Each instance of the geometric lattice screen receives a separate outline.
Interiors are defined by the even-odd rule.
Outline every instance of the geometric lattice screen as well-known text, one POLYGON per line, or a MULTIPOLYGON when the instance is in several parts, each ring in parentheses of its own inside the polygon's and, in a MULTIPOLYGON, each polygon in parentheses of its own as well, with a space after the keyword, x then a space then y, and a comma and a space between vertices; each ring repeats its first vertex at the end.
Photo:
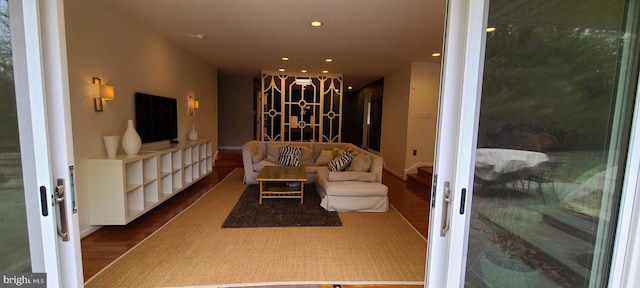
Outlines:
POLYGON ((286 74, 267 72, 262 73, 262 86, 261 141, 301 141, 324 142, 341 142, 342 110, 342 75, 330 74, 317 75, 299 74, 286 74))

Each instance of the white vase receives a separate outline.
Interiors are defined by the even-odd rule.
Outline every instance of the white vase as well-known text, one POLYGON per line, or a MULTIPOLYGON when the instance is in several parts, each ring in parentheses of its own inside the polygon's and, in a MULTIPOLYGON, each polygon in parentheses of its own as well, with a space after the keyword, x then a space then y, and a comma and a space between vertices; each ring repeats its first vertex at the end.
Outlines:
POLYGON ((111 135, 107 136, 103 136, 103 139, 107 153, 108 158, 114 158, 117 154, 120 139, 120 135, 111 135))
POLYGON ((133 120, 128 120, 128 125, 126 130, 122 137, 122 147, 125 152, 129 155, 135 155, 140 151, 141 147, 141 139, 135 128, 133 124, 133 120))
POLYGON ((188 139, 191 141, 196 141, 198 138, 198 133, 195 129, 195 123, 192 123, 192 128, 190 132, 188 134, 188 139))

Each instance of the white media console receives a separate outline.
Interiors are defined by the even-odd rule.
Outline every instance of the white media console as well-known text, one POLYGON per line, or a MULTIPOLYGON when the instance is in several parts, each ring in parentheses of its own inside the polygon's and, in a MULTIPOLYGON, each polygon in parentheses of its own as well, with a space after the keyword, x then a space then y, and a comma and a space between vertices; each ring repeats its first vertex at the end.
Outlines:
POLYGON ((118 155, 114 158, 104 157, 85 160, 88 172, 89 204, 90 225, 125 225, 186 188, 203 177, 211 173, 213 162, 211 141, 204 140, 182 144, 172 145, 165 149, 159 149, 151 151, 142 151, 135 155, 118 155))

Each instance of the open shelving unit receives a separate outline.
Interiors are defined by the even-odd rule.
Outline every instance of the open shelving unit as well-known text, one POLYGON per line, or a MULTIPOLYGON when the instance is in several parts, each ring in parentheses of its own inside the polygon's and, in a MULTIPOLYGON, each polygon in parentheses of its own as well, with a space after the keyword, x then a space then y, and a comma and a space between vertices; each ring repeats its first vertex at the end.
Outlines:
POLYGON ((211 173, 213 161, 212 156, 212 143, 207 140, 169 146, 165 149, 159 149, 151 151, 142 151, 135 155, 118 155, 113 158, 103 157, 86 160, 88 175, 89 189, 90 225, 124 225, 132 221, 202 178, 211 173))

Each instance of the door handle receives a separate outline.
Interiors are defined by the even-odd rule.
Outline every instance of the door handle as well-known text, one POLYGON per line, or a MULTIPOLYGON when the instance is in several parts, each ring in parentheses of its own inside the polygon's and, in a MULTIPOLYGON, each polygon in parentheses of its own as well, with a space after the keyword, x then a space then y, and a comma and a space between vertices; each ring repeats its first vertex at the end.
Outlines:
POLYGON ((57 184, 55 188, 54 197, 54 202, 57 206, 59 211, 59 223, 57 223, 57 234, 61 237, 63 241, 69 241, 70 239, 68 231, 68 227, 66 211, 65 192, 64 179, 57 179, 57 184))
POLYGON ((46 191, 46 187, 44 186, 40 186, 39 190, 40 194, 40 198, 41 210, 42 216, 46 216, 45 217, 49 215, 48 205, 46 191))
POLYGON ((442 212, 441 223, 441 227, 440 236, 443 237, 448 233, 450 227, 449 212, 449 208, 451 200, 451 195, 450 182, 445 180, 444 185, 444 192, 442 212))

